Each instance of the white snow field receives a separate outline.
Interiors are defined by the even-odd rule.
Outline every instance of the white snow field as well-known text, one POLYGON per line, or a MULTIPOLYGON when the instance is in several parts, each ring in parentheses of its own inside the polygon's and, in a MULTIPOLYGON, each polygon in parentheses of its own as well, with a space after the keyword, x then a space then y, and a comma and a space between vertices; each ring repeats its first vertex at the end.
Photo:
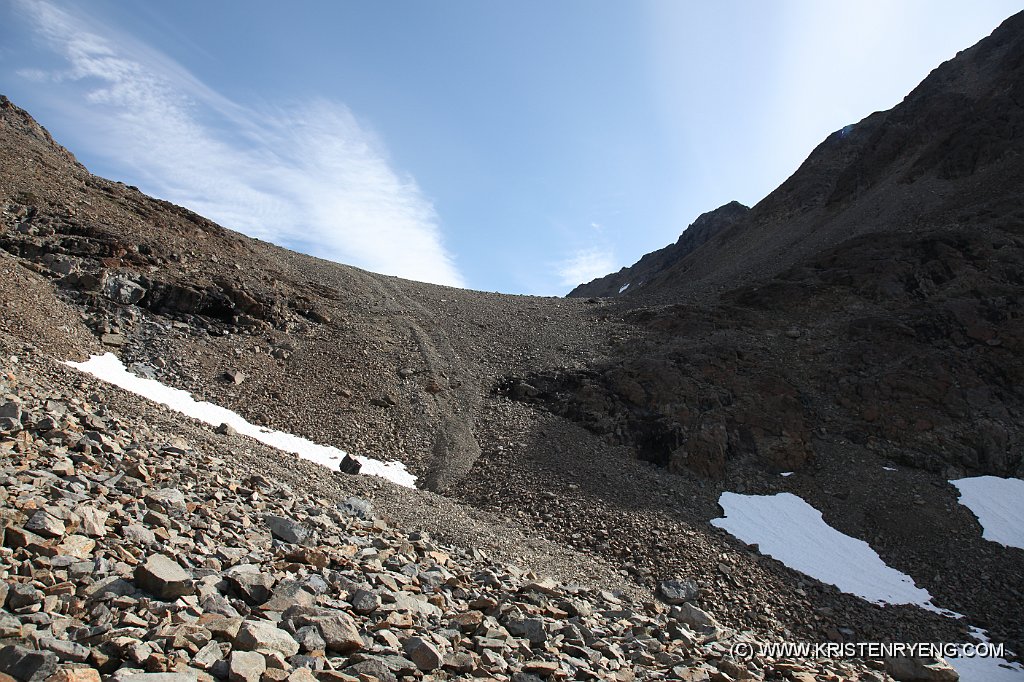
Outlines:
POLYGON ((1013 478, 1003 478, 992 476, 982 476, 949 481, 960 490, 959 502, 970 509, 978 519, 983 529, 982 538, 1006 546, 1024 549, 1024 480, 1013 478))
POLYGON ((1016 663, 1012 663, 996 658, 951 658, 946 659, 948 663, 956 669, 960 676, 960 682, 1021 682, 1024 678, 1024 668, 1016 663))
MULTIPOLYGON (((252 424, 236 413, 223 407, 204 401, 197 401, 186 391, 169 387, 155 380, 144 378, 129 372, 114 354, 108 353, 101 356, 93 356, 83 363, 67 362, 67 365, 150 400, 164 405, 187 416, 215 426, 225 423, 234 428, 237 432, 251 437, 267 445, 299 456, 336 471, 346 453, 338 448, 321 445, 288 433, 268 429, 252 424)), ((361 473, 381 477, 406 487, 415 487, 416 476, 408 472, 404 464, 396 461, 384 462, 364 456, 349 454, 362 464, 361 473)))
POLYGON ((761 553, 771 556, 789 567, 871 602, 879 604, 913 604, 932 611, 946 613, 933 605, 928 590, 916 587, 912 578, 886 565, 874 550, 865 542, 839 532, 825 523, 820 512, 798 496, 789 493, 761 496, 723 492, 718 502, 725 512, 725 517, 712 520, 712 525, 722 528, 746 543, 758 545, 761 553))
MULTIPOLYGON (((912 604, 951 617, 962 618, 961 614, 938 608, 931 603, 931 596, 926 590, 916 587, 911 577, 887 566, 867 543, 839 532, 825 523, 820 512, 796 495, 784 493, 768 496, 758 496, 724 492, 718 501, 727 516, 710 521, 748 544, 758 544, 760 551, 807 575, 878 604, 912 604)), ((959 673, 961 682, 1024 682, 1024 667, 998 658, 974 658, 954 657, 947 660, 959 673)), ((1017 517, 1003 512, 995 523, 1003 532, 1014 517, 1019 538, 1022 491, 1014 485, 988 483, 967 485, 989 494, 997 490, 989 506, 1003 511, 1016 505, 1017 517)), ((986 632, 978 628, 971 628, 973 637, 980 641, 988 641, 986 632)), ((955 484, 977 479, 963 479, 955 484)))

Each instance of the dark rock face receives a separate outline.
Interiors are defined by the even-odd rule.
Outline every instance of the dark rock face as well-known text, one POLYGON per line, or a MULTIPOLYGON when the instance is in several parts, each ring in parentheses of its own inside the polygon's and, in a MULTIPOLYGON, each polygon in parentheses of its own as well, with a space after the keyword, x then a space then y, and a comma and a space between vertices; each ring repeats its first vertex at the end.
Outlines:
POLYGON ((798 468, 814 459, 816 435, 836 434, 919 469, 1012 475, 1021 467, 1022 420, 1021 302, 1024 291, 1024 205, 1019 192, 1024 176, 1019 160, 1024 146, 1024 14, 1009 18, 988 39, 939 67, 898 106, 838 131, 823 142, 790 179, 750 211, 731 204, 701 217, 676 244, 648 255, 633 267, 579 287, 571 295, 610 296, 643 269, 644 285, 634 281, 621 298, 642 342, 623 346, 603 363, 569 373, 545 373, 511 378, 500 387, 514 400, 539 403, 616 442, 635 446, 638 456, 668 466, 720 477, 730 463, 752 458, 771 468, 798 468))

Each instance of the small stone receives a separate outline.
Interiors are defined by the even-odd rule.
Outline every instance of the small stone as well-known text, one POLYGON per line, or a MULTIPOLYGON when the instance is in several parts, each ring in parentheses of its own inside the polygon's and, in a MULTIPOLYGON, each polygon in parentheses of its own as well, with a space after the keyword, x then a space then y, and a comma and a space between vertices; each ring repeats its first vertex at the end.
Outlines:
POLYGON ((273 536, 284 542, 292 544, 304 544, 310 539, 311 531, 301 524, 294 520, 276 515, 268 514, 263 518, 273 536))
POLYGON ((884 658, 885 671, 899 682, 956 682, 959 678, 958 672, 943 659, 928 658, 894 657, 884 658))
POLYGON ((225 372, 225 378, 229 381, 236 385, 242 384, 248 377, 246 374, 240 371, 235 370, 231 371, 225 372))
POLYGON ((33 585, 26 583, 14 583, 9 584, 6 602, 7 608, 15 611, 41 603, 42 595, 33 585))
POLYGON ((96 669, 89 667, 65 667, 57 670, 57 672, 47 678, 46 682, 100 682, 101 678, 99 673, 96 669))
POLYGON ((69 535, 56 547, 57 551, 62 555, 68 556, 83 560, 91 558, 94 549, 96 545, 95 541, 83 535, 69 535))
POLYGON ((422 671, 431 671, 441 667, 443 661, 443 657, 436 647, 428 641, 420 637, 411 637, 404 642, 403 649, 406 654, 416 665, 422 671))
POLYGON ((106 333, 101 336, 101 343, 108 346, 119 347, 124 345, 127 340, 123 335, 115 333, 106 333))
POLYGON ((195 590, 191 576, 176 562, 161 554, 152 554, 147 559, 145 563, 138 566, 135 571, 135 582, 142 589, 165 601, 169 601, 182 596, 194 594, 195 590))
POLYGON ((271 621, 253 620, 246 620, 242 624, 234 640, 235 647, 245 650, 267 649, 271 651, 277 651, 286 656, 291 656, 298 653, 299 645, 289 633, 277 627, 271 621))
POLYGON ((215 430, 216 434, 224 435, 233 436, 238 434, 237 430, 228 423, 221 423, 215 430))
POLYGON ((677 621, 684 623, 698 630, 713 629, 720 627, 716 620, 709 614, 705 611, 688 603, 672 607, 671 617, 677 621))
POLYGON ((346 454, 339 465, 339 473, 352 475, 356 475, 360 473, 362 465, 358 460, 346 454))
POLYGON ((90 652, 89 648, 80 644, 73 642, 61 640, 51 637, 43 637, 38 640, 39 649, 43 650, 50 651, 56 654, 61 661, 70 662, 83 663, 89 658, 90 652))
POLYGON ((59 663, 58 656, 52 652, 32 650, 22 646, 10 645, 0 649, 0 670, 21 682, 42 682, 55 672, 59 663))
POLYGON ((0 405, 0 418, 8 418, 16 422, 20 422, 22 417, 22 412, 20 403, 13 401, 8 401, 0 405))
POLYGON ((266 669, 266 662, 262 654, 250 651, 232 651, 229 661, 229 682, 260 682, 262 676, 266 669))
POLYGON ((156 543, 156 537, 153 531, 141 524, 129 524, 122 527, 121 532, 123 539, 131 544, 138 546, 147 547, 156 543))
POLYGON ((363 615, 367 615, 377 610, 381 604, 381 600, 379 595, 372 591, 364 589, 358 589, 351 595, 350 600, 354 611, 358 614, 363 615))
POLYGON ((82 520, 80 529, 82 533, 92 537, 103 537, 106 533, 106 522, 109 516, 109 512, 89 506, 83 506, 75 510, 82 520))
POLYGON ((338 504, 339 510, 346 514, 362 519, 371 519, 373 512, 372 502, 356 497, 348 497, 342 502, 338 504))
POLYGON ((695 582, 691 580, 666 580, 658 584, 658 592, 668 604, 675 605, 693 601, 699 594, 699 588, 695 582))
POLYGON ((25 529, 42 537, 53 538, 62 537, 66 531, 63 521, 50 514, 44 510, 39 510, 33 514, 25 525, 25 529))

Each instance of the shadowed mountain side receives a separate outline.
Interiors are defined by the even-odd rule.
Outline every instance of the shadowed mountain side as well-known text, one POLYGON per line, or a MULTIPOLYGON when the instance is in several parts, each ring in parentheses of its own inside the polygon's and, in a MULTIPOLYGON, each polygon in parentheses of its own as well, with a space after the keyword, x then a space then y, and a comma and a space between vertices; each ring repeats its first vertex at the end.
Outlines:
MULTIPOLYGON (((860 234, 968 227, 976 217, 1015 216, 1020 209, 1019 190, 1023 181, 1021 157, 1024 146, 1024 13, 1006 19, 989 37, 938 67, 894 109, 876 113, 831 135, 818 146, 793 175, 746 214, 652 276, 646 271, 643 286, 632 285, 624 299, 642 304, 713 298, 726 289, 759 281, 791 268, 802 260, 860 234)), ((608 277, 577 288, 572 295, 600 295, 581 292, 608 277)), ((604 287, 603 295, 617 294, 604 287)))

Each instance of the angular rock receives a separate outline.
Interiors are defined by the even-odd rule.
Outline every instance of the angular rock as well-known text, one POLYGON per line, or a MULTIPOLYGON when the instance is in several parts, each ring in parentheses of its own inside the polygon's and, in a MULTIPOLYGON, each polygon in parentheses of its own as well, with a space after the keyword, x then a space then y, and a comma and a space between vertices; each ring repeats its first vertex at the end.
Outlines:
POLYGON ((122 669, 107 677, 105 682, 197 682, 198 677, 196 671, 176 672, 162 672, 146 673, 130 669, 122 669))
POLYGON ((312 606, 315 602, 315 596, 306 590, 301 583, 291 581, 277 584, 269 600, 259 606, 261 611, 284 611, 293 606, 312 606))
POLYGON ((125 541, 137 546, 147 547, 156 543, 156 536, 153 531, 141 524, 129 524, 122 527, 121 534, 125 541))
POLYGON ((272 575, 260 571, 256 565, 244 564, 230 568, 224 575, 229 584, 237 595, 250 605, 257 606, 267 601, 271 595, 271 589, 276 581, 272 575))
POLYGON ((89 658, 90 652, 89 648, 77 643, 58 639, 51 637, 43 637, 38 640, 39 649, 43 650, 50 651, 56 654, 61 661, 83 663, 89 658))
POLYGON ((671 617, 676 620, 699 630, 712 629, 720 627, 716 620, 709 614, 701 609, 688 603, 684 603, 672 608, 671 617))
POLYGON ((165 601, 170 601, 179 597, 194 594, 195 590, 191 575, 176 562, 161 554, 151 554, 144 563, 137 566, 134 575, 136 584, 142 589, 165 601))
POLYGON ((229 661, 229 682, 260 682, 262 675, 267 671, 266 660, 262 654, 251 651, 232 651, 229 661))
POLYGON ((361 462, 347 454, 346 454, 339 465, 339 473, 352 475, 356 475, 360 473, 362 466, 361 462))
POLYGON ((147 291, 143 286, 124 276, 107 277, 103 284, 102 293, 111 300, 126 305, 132 305, 139 302, 146 295, 147 291))
MULTIPOLYGON (((21 621, 11 614, 4 611, 0 611, 0 639, 9 638, 20 638, 23 634, 23 627, 21 621)), ((3 601, 0 601, 0 605, 2 605, 3 601)))
POLYGON ((884 658, 885 671, 899 682, 955 682, 960 679, 958 672, 943 659, 928 658, 894 657, 884 658))
POLYGON ((367 615, 377 610, 381 604, 381 600, 378 594, 370 590, 362 589, 357 589, 350 597, 350 602, 355 612, 361 615, 367 615))
POLYGON ((42 601, 42 594, 32 585, 28 583, 12 583, 8 585, 8 592, 6 600, 6 607, 15 611, 38 604, 42 601))
POLYGON ((91 667, 67 667, 58 669, 56 673, 47 678, 47 682, 100 682, 101 679, 99 671, 91 667))
POLYGON ((8 401, 0 404, 0 418, 8 418, 16 422, 20 422, 22 418, 22 412, 20 403, 13 401, 8 401))
POLYGON ((295 520, 280 516, 269 514, 263 518, 273 536, 286 543, 299 545, 304 544, 310 540, 312 534, 310 530, 295 520))
POLYGON ((180 490, 176 488, 162 488, 148 493, 145 498, 147 506, 158 511, 171 512, 175 510, 185 510, 186 495, 180 490))
POLYGON ((58 657, 54 652, 32 650, 22 646, 10 645, 0 649, 0 670, 21 682, 42 682, 55 672, 59 663, 58 657))
POLYGON ((412 660, 421 671, 427 672, 435 670, 443 665, 443 657, 439 650, 430 642, 421 637, 415 636, 406 640, 403 646, 403 649, 408 657, 412 660))
POLYGON ((24 527, 28 531, 47 538, 55 538, 62 537, 66 531, 63 521, 55 517, 44 510, 38 510, 29 518, 24 527))
POLYGON ((695 582, 691 580, 666 580, 658 584, 658 592, 667 603, 671 605, 677 605, 693 601, 699 594, 699 588, 695 582))
POLYGON ((348 497, 342 502, 338 504, 338 509, 351 516, 362 519, 371 519, 373 512, 373 507, 371 501, 356 497, 348 497))
POLYGON ((94 549, 96 545, 95 541, 83 535, 76 534, 67 536, 56 548, 61 555, 69 556, 84 560, 91 558, 94 549))
POLYGON ((285 612, 282 617, 293 622, 296 627, 311 625, 316 627, 328 648, 342 654, 346 654, 362 649, 365 645, 354 620, 346 612, 330 609, 303 607, 298 607, 285 612))
POLYGON ((277 627, 271 621, 255 620, 247 620, 242 623, 234 640, 235 648, 253 651, 259 649, 265 649, 278 652, 287 657, 298 653, 299 645, 289 633, 277 627))
POLYGON ((201 669, 208 670, 212 668, 215 664, 224 659, 224 653, 221 643, 214 641, 210 641, 204 646, 193 656, 192 663, 201 669))

